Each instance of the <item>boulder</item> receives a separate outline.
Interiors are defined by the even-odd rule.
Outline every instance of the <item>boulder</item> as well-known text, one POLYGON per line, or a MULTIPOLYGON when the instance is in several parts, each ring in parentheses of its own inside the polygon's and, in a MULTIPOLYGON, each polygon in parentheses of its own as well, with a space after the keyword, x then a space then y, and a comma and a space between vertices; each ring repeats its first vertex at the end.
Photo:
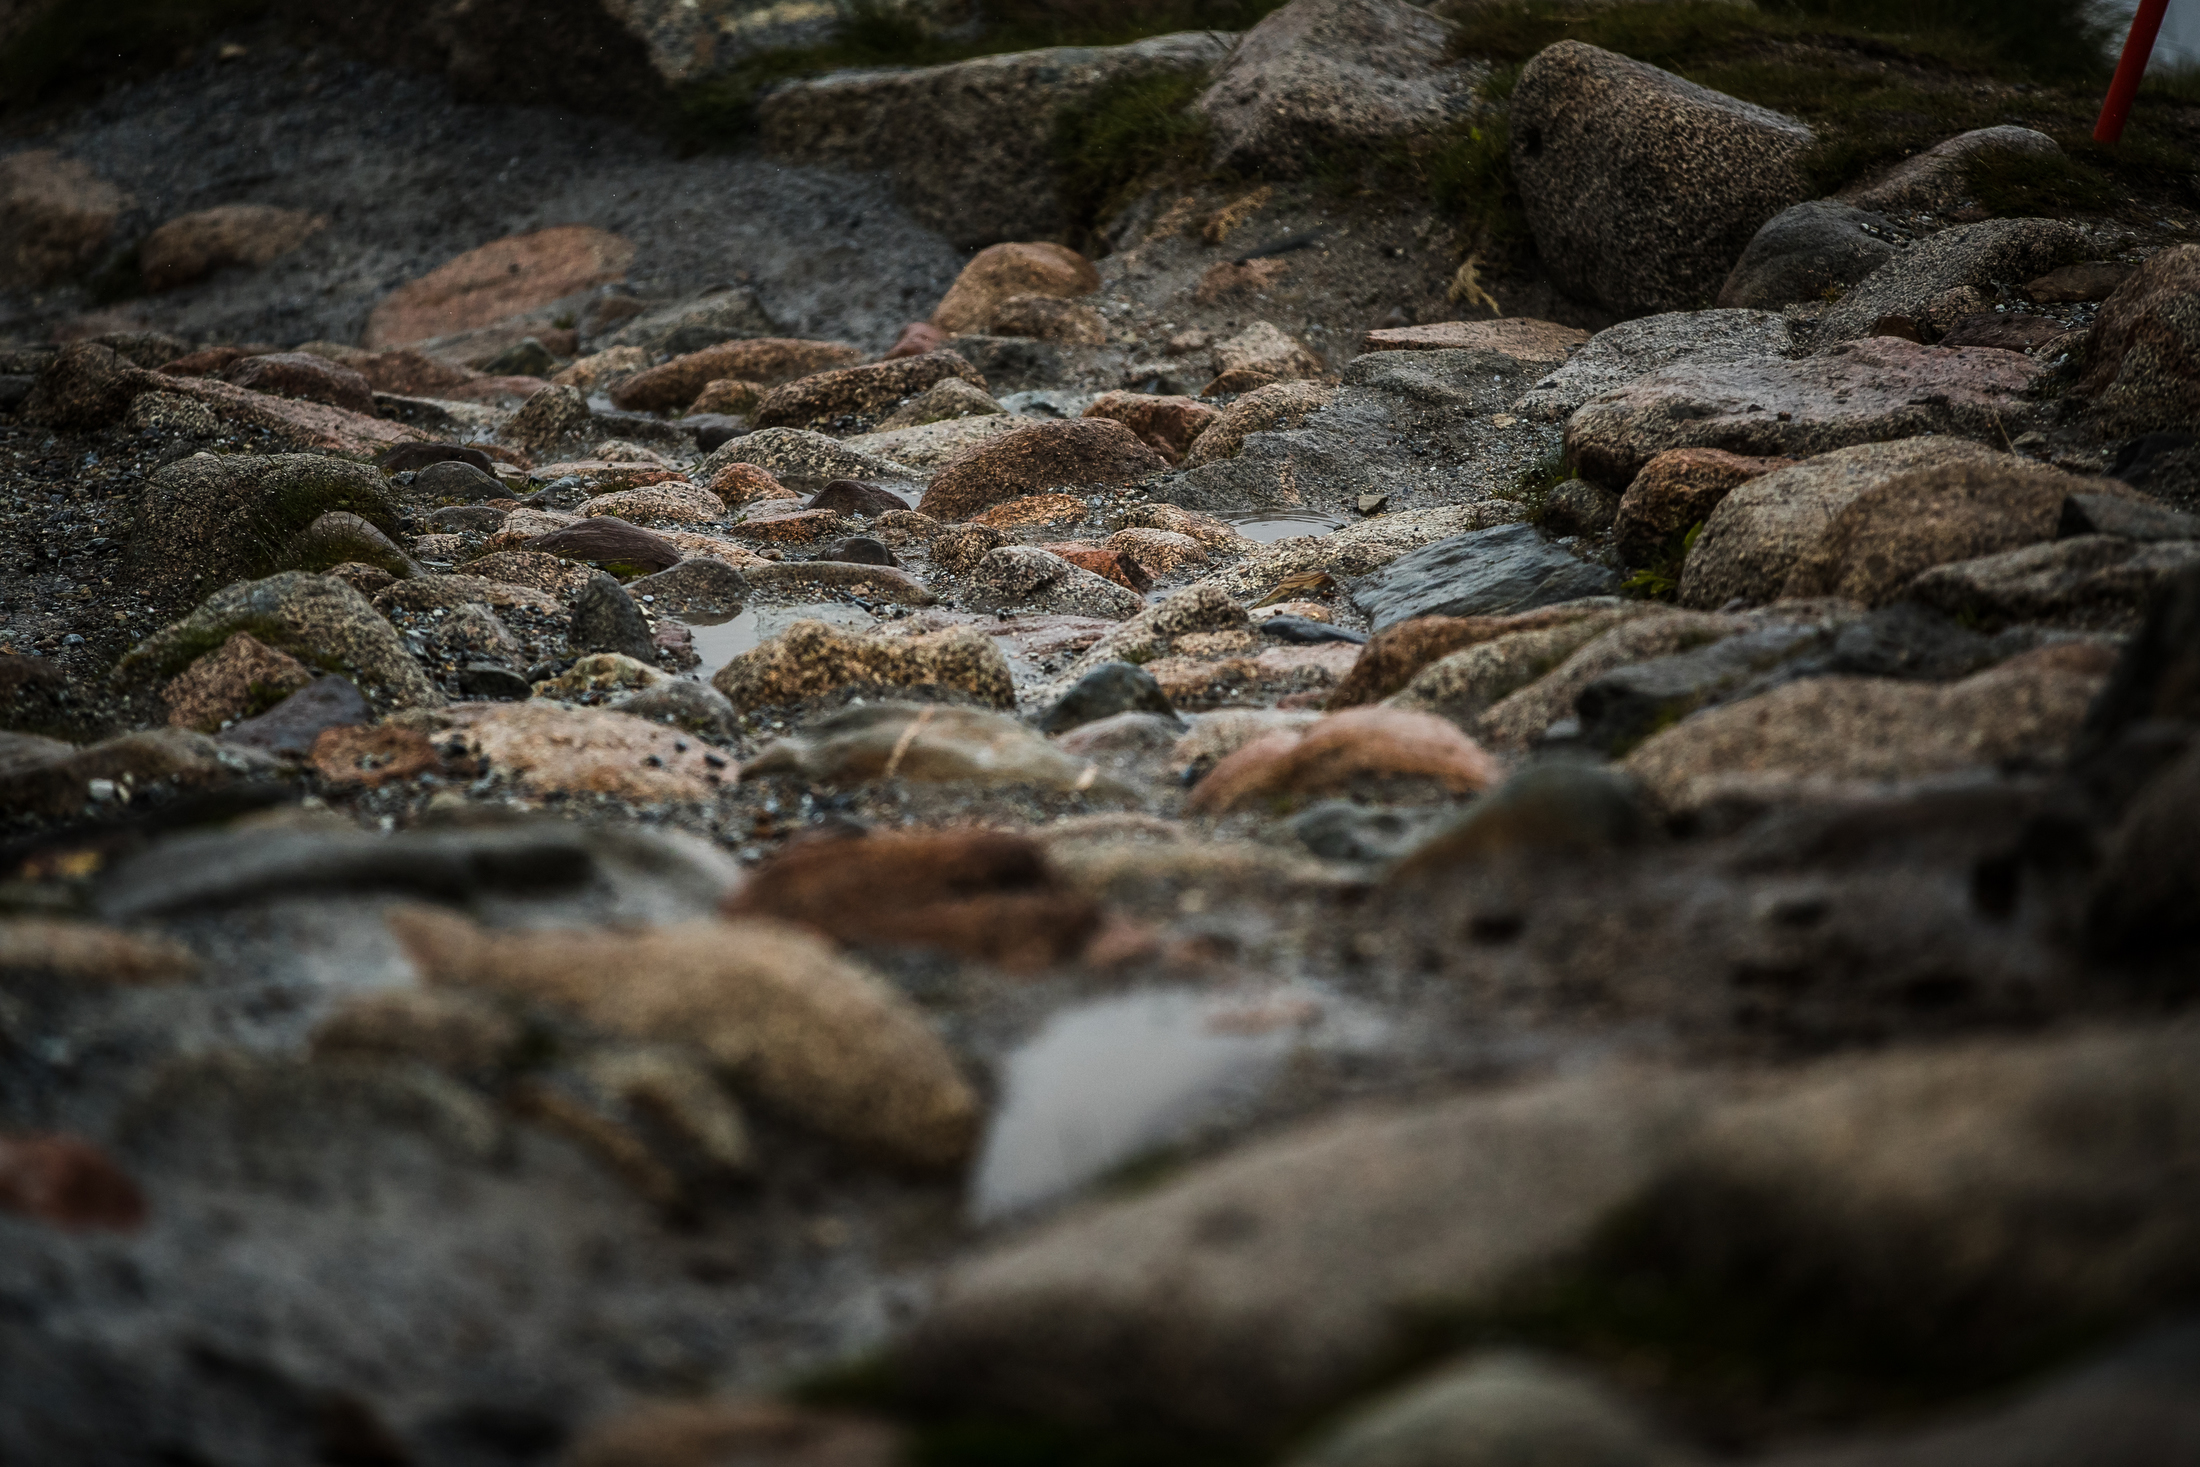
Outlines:
POLYGON ((1336 390, 1316 381, 1275 382, 1238 396, 1197 437, 1182 456, 1185 468, 1236 457, 1250 433, 1286 430, 1304 425, 1306 419, 1329 403, 1336 390))
MULTIPOLYGON (((924 426, 944 421, 1005 414, 1005 409, 987 393, 958 377, 947 377, 909 400, 879 423, 875 432, 884 432, 924 426)), ((897 354, 901 356, 921 355, 912 351, 897 354)))
POLYGON ((1790 303, 1820 301, 1839 294, 1880 267, 1905 247, 1907 240, 1885 216, 1828 198, 1797 203, 1769 220, 1752 237, 1721 288, 1717 300, 1719 307, 1777 309, 1790 303))
POLYGON ((1580 559, 1547 541, 1529 524, 1511 524, 1440 540, 1398 557, 1353 588, 1353 604, 1369 616, 1376 632, 1412 618, 1428 616, 1508 615, 1608 591, 1617 579, 1608 569, 1580 559))
POLYGON ((256 392, 323 403, 370 416, 375 412, 372 388, 359 372, 306 353, 277 353, 247 357, 224 372, 224 380, 256 392))
POLYGON ((971 570, 962 601, 975 610, 1020 611, 1121 620, 1136 614, 1145 605, 1142 596, 1054 553, 1034 546, 1003 546, 987 553, 971 570))
POLYGON ((684 355, 732 340, 782 337, 782 331, 763 308, 754 290, 724 284, 706 290, 702 295, 634 315, 609 336, 590 341, 591 350, 642 349, 654 355, 684 355))
POLYGON ((519 702, 467 702, 382 727, 431 737, 433 747, 447 747, 455 741, 484 769, 533 796, 608 796, 640 804, 663 802, 714 802, 721 788, 737 778, 722 757, 681 737, 677 731, 623 712, 565 706, 544 698, 519 702))
POLYGON ((1576 41, 1558 41, 1523 68, 1511 102, 1511 163, 1542 266, 1563 289, 1626 314, 1693 309, 1710 301, 1750 240, 1767 220, 1808 196, 1797 164, 1815 136, 1796 119, 1703 88, 1657 68, 1576 41))
POLYGON ((628 583, 624 591, 638 603, 649 607, 655 614, 707 618, 724 618, 738 614, 749 595, 749 584, 741 570, 719 559, 699 556, 686 558, 671 567, 628 583))
POLYGON ((695 472, 729 503, 735 502, 718 484, 719 475, 730 465, 745 464, 763 471, 793 496, 812 495, 837 479, 854 479, 868 482, 919 483, 925 475, 911 466, 848 447, 821 433, 789 428, 765 428, 729 441, 711 453, 695 472))
POLYGON ((1911 580, 1907 595, 1974 626, 1989 628, 2036 623, 2111 632, 2130 632, 2140 625, 2152 600, 2200 561, 2200 541, 2145 542, 2090 534, 1937 566, 1911 580))
POLYGON ((162 692, 170 725, 206 733, 218 732, 224 725, 261 714, 313 681, 313 674, 298 660, 266 646, 248 633, 237 633, 212 652, 202 655, 169 682, 162 692))
POLYGON ((1628 614, 1602 616, 1540 634, 1554 640, 1540 645, 1536 637, 1515 636, 1457 653, 1428 668, 1392 704, 1404 706, 1431 691, 1444 691, 1464 713, 1477 680, 1510 680, 1514 689, 1488 705, 1468 727, 1484 745, 1509 752, 1531 750, 1545 739, 1554 725, 1578 718, 1580 697, 1591 684, 1620 669, 1712 645, 1749 630, 1750 623, 1741 617, 1638 606, 1628 614), (1540 662, 1585 631, 1591 632, 1547 671, 1522 663, 1540 662))
POLYGON ((1773 621, 1676 655, 1652 658, 1607 672, 1581 687, 1574 700, 1581 746, 1608 756, 1622 756, 1651 735, 1752 686, 1760 687, 1801 662, 1832 649, 1840 619, 1799 616, 1793 621, 1773 621))
MULTIPOLYGON (((1216 344, 1213 349, 1214 369, 1220 378, 1235 373, 1251 373, 1282 381, 1319 378, 1327 371, 1320 357, 1268 321, 1256 321, 1235 336, 1216 344)), ((1214 394, 1212 386, 1203 396, 1214 394)))
POLYGON ((141 494, 130 540, 131 563, 140 588, 159 600, 173 605, 237 580, 264 575, 281 567, 294 541, 326 513, 347 512, 384 537, 399 531, 400 510, 382 476, 370 466, 311 454, 217 455, 200 453, 156 471, 141 494))
POLYGON ((1002 337, 1023 338, 1088 345, 1106 345, 1113 337, 1107 318, 1092 307, 1076 301, 1041 295, 1013 296, 999 307, 987 329, 991 334, 1002 337))
POLYGON ((1721 448, 1744 456, 1804 458, 1851 446, 1941 433, 2001 444, 2035 419, 2041 409, 2028 395, 2043 369, 2023 355, 1993 348, 1940 348, 1888 337, 1841 343, 1810 359, 1671 366, 1593 399, 1574 413, 1565 430, 1565 456, 1583 477, 1616 488, 1626 485, 1655 454, 1677 447, 1721 448))
POLYGON ((1225 415, 1219 410, 1194 398, 1177 395, 1152 395, 1121 390, 1101 394, 1084 412, 1085 417, 1106 417, 1122 423, 1172 463, 1180 461, 1196 439, 1225 415))
POLYGON ((168 221, 156 228, 139 247, 137 264, 148 289, 157 292, 175 289, 226 267, 260 268, 291 252, 328 225, 328 217, 266 205, 230 204, 193 212, 168 221))
POLYGON ((281 568, 331 573, 336 566, 372 567, 385 573, 385 579, 406 579, 423 573, 419 564, 371 522, 349 511, 332 511, 321 515, 290 541, 280 556, 281 568))
POLYGON ((1101 417, 1031 424, 991 440, 937 472, 916 509, 939 520, 966 520, 991 506, 1028 495, 1068 487, 1133 484, 1167 469, 1167 461, 1120 423, 1101 417))
POLYGON ((763 338, 727 342, 701 349, 625 377, 610 388, 611 400, 620 408, 639 411, 742 411, 734 407, 701 407, 697 400, 706 387, 723 378, 770 387, 815 373, 850 366, 861 360, 860 351, 841 343, 780 338, 763 338))
POLYGON ((578 506, 575 512, 584 518, 612 515, 634 524, 675 529, 688 526, 709 525, 729 518, 727 506, 708 490, 669 475, 658 482, 597 495, 578 506))
POLYGON ((2062 149, 2048 135, 2022 126, 2003 125, 1963 132, 1899 162, 1871 180, 1843 190, 1841 200, 1860 209, 1884 212, 1945 214, 1970 194, 1972 168, 1977 162, 2062 159, 2062 149))
POLYGON ((369 348, 400 346, 497 323, 623 276, 634 255, 634 246, 622 237, 592 226, 561 226, 497 240, 456 257, 435 270, 392 291, 370 314, 362 341, 369 348))
POLYGON ((523 548, 629 575, 644 575, 669 568, 684 558, 678 547, 665 538, 606 513, 526 539, 523 548))
POLYGON ((1014 708, 1015 696, 1008 661, 991 638, 966 627, 912 637, 893 637, 844 632, 821 621, 801 620, 779 636, 729 660, 712 679, 712 685, 740 710, 797 703, 849 687, 930 688, 953 692, 992 708, 1014 708))
POLYGON ((1556 371, 1544 376, 1513 404, 1513 411, 1539 421, 1562 422, 1587 401, 1662 368, 1673 365, 1755 361, 1789 354, 1795 346, 1790 324, 1779 314, 1760 310, 1709 310, 1664 313, 1624 322, 1595 334, 1556 371))
POLYGON ((2186 429, 2200 419, 2200 294, 2200 245, 2183 244, 2166 249, 2148 259, 2107 297, 2094 321, 2080 391, 2093 400, 2095 417, 2118 433, 2186 429))
POLYGON ((1102 548, 1138 566, 1149 578, 1169 575, 1188 567, 1208 565, 1209 559, 1205 546, 1191 536, 1166 530, 1134 526, 1116 532, 1103 543, 1102 548))
POLYGON ((1391 625, 1369 638, 1349 675, 1341 681, 1326 705, 1332 710, 1380 701, 1404 689, 1422 669, 1459 650, 1512 633, 1541 629, 1620 607, 1619 601, 1599 599, 1528 612, 1521 616, 1467 618, 1439 616, 1412 618, 1391 625))
POLYGON ((568 644, 575 653, 619 653, 650 665, 657 659, 652 627, 630 594, 611 575, 598 570, 574 599, 568 631, 568 644))
POLYGON ((1772 470, 1791 466, 1793 459, 1748 458, 1715 449, 1673 449, 1655 456, 1635 475, 1620 500, 1613 525, 1614 545, 1625 564, 1640 566, 1680 552, 1684 538, 1695 526, 1702 524, 1733 489, 1772 470))
POLYGON ((1579 861, 1654 845, 1659 831, 1636 782, 1606 766, 1579 759, 1547 759, 1529 763, 1501 785, 1477 799, 1464 814, 1426 835, 1390 872, 1388 884, 1409 888, 1428 878, 1497 862, 1579 861))
POLYGON ((850 420, 868 425, 905 400, 952 376, 984 390, 986 380, 964 359, 950 350, 933 353, 820 372, 785 383, 762 396, 750 417, 758 428, 815 428, 841 425, 850 420))
MULTIPOLYGON (((1544 715, 1550 702, 1563 700, 1580 679, 1571 667, 1537 698, 1512 704, 1512 696, 1556 674, 1581 648, 1636 616, 1619 608, 1591 610, 1570 606, 1511 618, 1417 618, 1434 633, 1496 623, 1489 631, 1425 663, 1400 689, 1383 700, 1390 707, 1440 716, 1466 729, 1485 729, 1484 715, 1499 704, 1507 704, 1506 715, 1486 724, 1491 741, 1510 747, 1530 745, 1553 719, 1544 715)), ((1444 643, 1432 635, 1426 644, 1430 650, 1444 643)))
POLYGON ((563 440, 587 435, 592 422, 586 396, 579 388, 565 386, 546 386, 529 397, 520 409, 498 429, 498 436, 506 443, 529 449, 550 449, 563 440))
POLYGON ((2083 258, 2090 248, 2087 234, 2067 222, 2043 219, 1996 219, 1955 226, 1928 237, 1892 257, 1854 285, 1820 320, 1814 337, 1822 351, 1835 344, 1884 334, 1890 317, 1907 324, 1907 334, 1916 340, 1933 341, 1964 317, 1992 304, 2000 287, 2017 287, 2057 266, 2083 258))
POLYGON ((123 418, 140 396, 162 389, 174 382, 132 364, 107 347, 82 341, 67 344, 42 368, 17 411, 26 421, 70 429, 101 428, 123 418))
POLYGON ((1031 420, 1001 412, 958 417, 899 429, 867 432, 842 440, 846 449, 887 459, 920 470, 937 470, 977 447, 1027 424, 1031 420))
POLYGON ((1292 0, 1244 33, 1194 107, 1209 122, 1213 165, 1263 177, 1293 176, 1305 170, 1310 155, 1324 150, 1372 147, 1399 136, 1435 131, 1473 110, 1484 69, 1455 59, 1449 51, 1450 26, 1406 0, 1292 0))
POLYGON ((35 290, 51 285, 91 264, 104 248, 120 215, 131 201, 120 189, 100 178, 87 164, 49 149, 33 149, 0 158, 0 290, 35 290))

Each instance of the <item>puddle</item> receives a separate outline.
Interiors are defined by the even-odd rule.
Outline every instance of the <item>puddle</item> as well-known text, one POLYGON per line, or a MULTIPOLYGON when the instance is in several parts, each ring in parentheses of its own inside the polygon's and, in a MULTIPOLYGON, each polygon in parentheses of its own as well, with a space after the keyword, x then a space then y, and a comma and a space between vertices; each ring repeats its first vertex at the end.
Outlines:
POLYGON ((1329 1014, 1332 1003, 1302 989, 1226 996, 1183 990, 1153 990, 1078 1006, 1057 1014, 1004 1064, 1001 1102, 990 1127, 972 1187, 971 1214, 984 1223, 1052 1199, 1186 1134, 1230 1105, 1256 1099, 1291 1053, 1309 1042, 1367 1044, 1381 1042, 1360 1023, 1329 1014))
POLYGON ((1256 542, 1266 544, 1293 537, 1326 535, 1348 523, 1342 514, 1303 509, 1299 510, 1262 510, 1218 511, 1216 517, 1228 523, 1240 534, 1256 542))
POLYGON ((851 630, 863 630, 876 626, 879 618, 846 603, 830 602, 767 606, 748 605, 740 614, 713 622, 698 617, 686 620, 695 650, 702 661, 688 674, 706 683, 728 660, 781 633, 796 620, 813 619, 851 630))

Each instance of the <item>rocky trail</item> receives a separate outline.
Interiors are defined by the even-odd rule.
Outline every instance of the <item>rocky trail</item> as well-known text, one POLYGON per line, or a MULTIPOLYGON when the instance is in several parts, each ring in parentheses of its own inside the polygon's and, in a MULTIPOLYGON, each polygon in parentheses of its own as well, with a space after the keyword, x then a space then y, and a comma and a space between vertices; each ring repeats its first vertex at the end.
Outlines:
MULTIPOLYGON (((1500 7, 1294 0, 1218 28, 868 70, 784 65, 744 98, 739 145, 700 150, 649 110, 900 13, 570 2, 512 30, 493 3, 358 20, 239 10, 173 62, 17 111, 0 141, 0 1461, 294 1467, 1686 1464, 2159 1464, 2200 1459, 2200 266, 2200 106, 2151 90, 2123 155, 2042 130, 2090 84, 2004 68, 1982 83, 1932 49, 1720 6, 1500 7), (1913 92, 1868 125, 1929 138, 1884 157, 1800 82, 1790 114, 1662 67, 1707 34, 1753 65, 1913 92)), ((912 46, 978 50, 979 22, 916 5, 912 46)), ((20 39, 64 34, 51 6, 0 13, 0 76, 20 39)))

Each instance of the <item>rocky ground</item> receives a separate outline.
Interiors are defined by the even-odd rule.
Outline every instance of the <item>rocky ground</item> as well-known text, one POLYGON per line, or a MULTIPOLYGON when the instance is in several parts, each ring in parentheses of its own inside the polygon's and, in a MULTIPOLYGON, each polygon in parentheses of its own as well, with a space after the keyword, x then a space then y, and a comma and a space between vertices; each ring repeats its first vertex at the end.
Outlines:
POLYGON ((764 98, 757 147, 684 159, 637 124, 482 102, 262 23, 0 145, 0 1079, 0 1461, 253 1464, 1162 1463, 2154 1463, 2200 1460, 2200 1094, 2191 1002, 2200 920, 2200 244, 2175 177, 2112 208, 2011 214, 1982 181, 2065 166, 2055 140, 2014 124, 1971 131, 1814 198, 1806 126, 1577 40, 1548 46, 1497 94, 1445 22, 1400 0, 1292 0, 1250 32, 803 82, 764 98), (1030 113, 1032 96, 1199 67, 1214 169, 1155 169, 1075 242, 971 222, 1061 217, 1012 128, 973 153, 958 129, 1030 113), (1487 228, 1293 164, 1333 144, 1420 138, 1501 108, 1532 267, 1479 269, 1487 228))

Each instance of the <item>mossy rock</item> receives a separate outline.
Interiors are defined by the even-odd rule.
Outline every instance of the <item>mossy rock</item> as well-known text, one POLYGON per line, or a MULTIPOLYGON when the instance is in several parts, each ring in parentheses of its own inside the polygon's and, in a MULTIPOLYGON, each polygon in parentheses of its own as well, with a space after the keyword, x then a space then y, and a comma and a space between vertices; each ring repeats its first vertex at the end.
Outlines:
POLYGON ((226 455, 201 452, 157 471, 141 496, 130 542, 134 573, 147 594, 170 605, 187 602, 222 586, 285 568, 292 543, 325 515, 342 511, 388 537, 399 529, 399 507, 379 472, 370 466, 312 454, 226 455))

